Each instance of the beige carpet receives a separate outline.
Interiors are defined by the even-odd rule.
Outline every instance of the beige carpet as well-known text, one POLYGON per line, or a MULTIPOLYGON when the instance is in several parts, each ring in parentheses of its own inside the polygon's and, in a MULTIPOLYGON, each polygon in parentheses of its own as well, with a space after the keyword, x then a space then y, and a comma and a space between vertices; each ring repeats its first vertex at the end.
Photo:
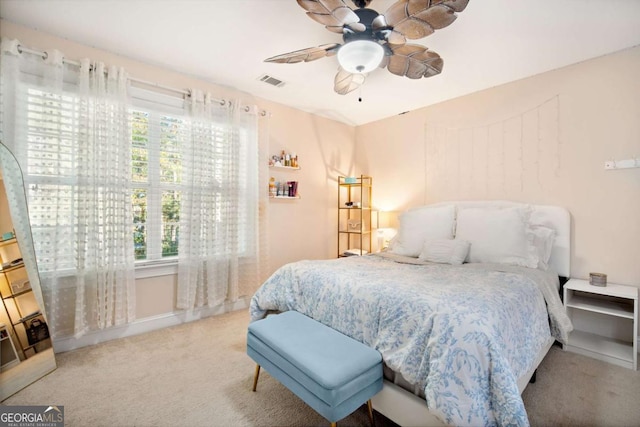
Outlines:
MULTIPOLYGON (((66 426, 328 426, 327 422, 276 381, 263 371, 256 393, 250 392, 255 364, 245 353, 245 337, 249 313, 240 311, 134 337, 125 338, 58 355, 58 370, 6 400, 4 404, 64 405, 66 426)), ((640 426, 640 373, 618 367, 563 351, 554 346, 539 369, 537 382, 528 386, 523 395, 532 426, 640 426)), ((366 411, 362 408, 338 425, 368 425, 366 411)), ((391 426, 391 422, 376 414, 376 425, 391 426)))

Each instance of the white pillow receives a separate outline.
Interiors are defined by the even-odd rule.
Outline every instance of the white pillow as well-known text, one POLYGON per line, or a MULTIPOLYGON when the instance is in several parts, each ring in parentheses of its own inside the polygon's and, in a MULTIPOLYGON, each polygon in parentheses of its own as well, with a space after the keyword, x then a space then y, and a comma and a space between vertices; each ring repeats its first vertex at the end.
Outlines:
POLYGON ((511 208, 467 208, 458 210, 457 218, 456 239, 467 240, 471 245, 466 262, 499 263, 536 268, 538 264, 538 258, 533 242, 533 233, 528 232, 528 219, 531 211, 525 207, 515 207, 511 208))
POLYGON ((428 239, 452 239, 453 235, 455 216, 455 207, 452 205, 437 207, 422 207, 408 210, 399 216, 399 230, 390 251, 396 254, 405 256, 418 257, 423 248, 424 241, 428 239))
POLYGON ((455 265, 459 265, 464 262, 469 252, 470 244, 468 241, 456 239, 436 239, 434 240, 427 240, 424 242, 423 249, 418 258, 421 260, 439 263, 445 263, 455 265))
POLYGON ((531 230, 534 236, 533 242, 535 247, 538 259, 538 268, 547 271, 549 267, 548 263, 550 258, 556 233, 553 229, 543 226, 534 226, 531 230))

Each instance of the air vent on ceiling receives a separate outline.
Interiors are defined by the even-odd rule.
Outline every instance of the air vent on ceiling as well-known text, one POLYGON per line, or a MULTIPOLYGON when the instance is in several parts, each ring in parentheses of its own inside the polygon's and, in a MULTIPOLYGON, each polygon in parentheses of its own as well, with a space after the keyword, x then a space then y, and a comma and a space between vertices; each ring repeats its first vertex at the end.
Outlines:
POLYGON ((285 82, 282 81, 272 76, 265 74, 264 74, 258 78, 261 81, 274 86, 277 87, 281 87, 285 85, 285 82))

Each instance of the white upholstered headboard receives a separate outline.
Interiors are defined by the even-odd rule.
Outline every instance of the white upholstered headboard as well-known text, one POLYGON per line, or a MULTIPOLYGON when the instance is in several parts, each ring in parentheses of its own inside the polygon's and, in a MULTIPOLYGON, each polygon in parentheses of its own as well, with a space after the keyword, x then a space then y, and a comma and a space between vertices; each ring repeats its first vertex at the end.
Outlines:
POLYGON ((430 205, 433 206, 454 205, 457 207, 483 207, 492 208, 526 206, 533 208, 530 219, 531 225, 542 225, 556 230, 556 235, 549 263, 550 267, 557 272, 559 276, 570 277, 570 235, 571 229, 569 212, 563 207, 547 205, 535 205, 508 201, 496 200, 494 201, 459 201, 441 202, 430 205))

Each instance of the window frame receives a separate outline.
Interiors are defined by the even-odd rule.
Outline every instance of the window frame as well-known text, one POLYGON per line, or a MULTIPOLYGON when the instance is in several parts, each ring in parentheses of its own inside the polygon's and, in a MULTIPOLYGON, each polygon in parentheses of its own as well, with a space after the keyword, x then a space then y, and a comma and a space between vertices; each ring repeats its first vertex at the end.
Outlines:
MULTIPOLYGON (((182 97, 130 85, 129 111, 138 111, 181 119, 188 119, 187 101, 182 97)), ((155 235, 159 257, 134 260, 136 278, 144 278, 178 274, 177 269, 179 255, 162 257, 162 229, 147 231, 147 235, 155 235)), ((148 159, 149 166, 153 163, 153 172, 157 177, 157 184, 152 185, 148 179, 146 183, 133 181, 130 175, 130 189, 139 188, 156 189, 156 198, 161 199, 162 191, 183 190, 187 183, 163 183, 161 179, 159 157, 161 140, 159 129, 152 132, 157 135, 156 142, 156 150, 150 150, 150 154, 154 151, 158 157, 156 162, 148 159)), ((76 190, 77 184, 74 178, 65 175, 45 176, 31 175, 25 170, 25 183, 31 188, 40 185, 69 186, 73 194, 76 190)), ((59 277, 75 275, 75 267, 70 267, 52 271, 41 271, 43 275, 55 275, 59 277)), ((20 84, 27 93, 31 89, 47 93, 47 89, 42 87, 34 81, 25 81, 20 84)), ((62 95, 73 99, 78 97, 74 94, 75 84, 71 82, 65 84, 62 95)), ((29 146, 17 147, 20 153, 15 153, 27 163, 29 156, 29 146)), ((157 211, 157 228, 162 221, 162 203, 159 199, 155 204, 157 211)), ((238 243, 246 245, 246 236, 238 243)), ((131 220, 133 241, 133 216, 131 220)), ((155 193, 148 190, 147 195, 155 193)), ((151 203, 147 202, 147 210, 151 203)), ((72 223, 69 227, 76 227, 72 223)), ((149 176, 152 171, 148 170, 149 176)))
POLYGON ((145 223, 147 228, 147 259, 134 259, 136 277, 152 277, 156 273, 163 275, 177 273, 177 266, 179 255, 162 257, 162 232, 161 228, 162 208, 162 191, 182 190, 181 184, 163 183, 161 179, 160 168, 160 129, 156 127, 159 121, 152 121, 150 116, 167 116, 180 119, 186 116, 186 101, 182 98, 144 89, 136 86, 130 86, 130 111, 141 111, 149 114, 148 148, 148 156, 147 161, 148 167, 146 183, 131 180, 130 187, 132 191, 137 188, 147 188, 147 220, 149 219, 152 207, 154 211, 155 221, 145 223), (154 252, 154 256, 148 259, 150 246, 154 252), (152 172, 157 182, 151 182, 152 172), (153 271, 156 266, 158 271, 153 271))

